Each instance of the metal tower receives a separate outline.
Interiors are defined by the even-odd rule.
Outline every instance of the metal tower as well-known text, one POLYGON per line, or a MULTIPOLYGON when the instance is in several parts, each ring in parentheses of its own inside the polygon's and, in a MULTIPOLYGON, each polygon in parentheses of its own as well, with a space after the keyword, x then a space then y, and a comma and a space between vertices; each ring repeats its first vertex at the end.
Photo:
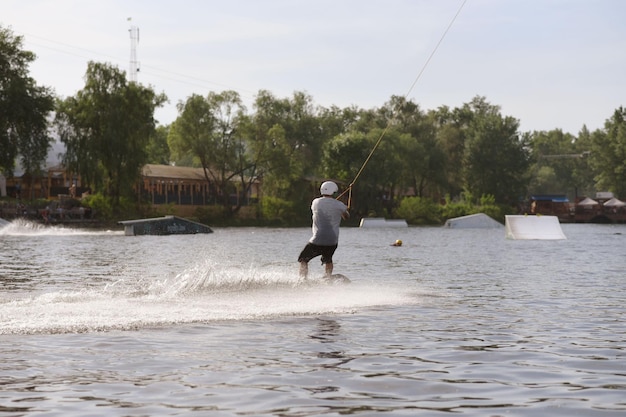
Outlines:
MULTIPOLYGON (((129 70, 129 82, 137 82, 137 74, 139 71, 139 63, 137 60, 137 53, 136 49, 139 41, 139 28, 136 26, 131 24, 131 26, 129 30, 131 42, 130 67, 129 70)), ((130 22, 132 18, 126 19, 130 22)))

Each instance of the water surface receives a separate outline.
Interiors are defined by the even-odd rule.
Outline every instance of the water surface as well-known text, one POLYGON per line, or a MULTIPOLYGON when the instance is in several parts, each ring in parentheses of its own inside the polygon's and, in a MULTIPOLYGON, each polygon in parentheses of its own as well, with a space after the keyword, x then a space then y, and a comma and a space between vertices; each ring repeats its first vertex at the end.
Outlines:
POLYGON ((312 261, 310 281, 299 280, 295 259, 308 238, 310 229, 223 228, 209 235, 127 237, 120 232, 43 228, 25 222, 0 228, 0 415, 23 416, 188 416, 337 416, 341 415, 448 416, 623 416, 626 412, 626 246, 626 226, 562 224, 567 241, 507 241, 503 229, 458 230, 439 228, 377 229, 342 228, 334 269, 352 278, 350 285, 326 285, 317 280, 324 270, 317 260, 312 261), (402 247, 389 246, 398 238, 404 242, 402 247))

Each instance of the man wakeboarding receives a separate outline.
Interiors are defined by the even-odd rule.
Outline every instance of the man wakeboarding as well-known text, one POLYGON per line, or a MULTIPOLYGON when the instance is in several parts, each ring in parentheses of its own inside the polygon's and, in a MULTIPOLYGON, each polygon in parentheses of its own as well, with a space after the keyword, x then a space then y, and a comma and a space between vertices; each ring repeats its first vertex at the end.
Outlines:
POLYGON ((321 197, 315 198, 312 202, 311 206, 312 216, 312 236, 298 257, 298 261, 300 264, 299 273, 302 278, 306 279, 308 275, 308 262, 317 256, 321 256, 321 262, 325 267, 325 278, 331 278, 333 270, 333 255, 338 246, 338 241, 340 224, 342 219, 347 220, 350 216, 347 206, 342 202, 332 197, 338 191, 338 187, 333 181, 325 181, 320 188, 321 197))

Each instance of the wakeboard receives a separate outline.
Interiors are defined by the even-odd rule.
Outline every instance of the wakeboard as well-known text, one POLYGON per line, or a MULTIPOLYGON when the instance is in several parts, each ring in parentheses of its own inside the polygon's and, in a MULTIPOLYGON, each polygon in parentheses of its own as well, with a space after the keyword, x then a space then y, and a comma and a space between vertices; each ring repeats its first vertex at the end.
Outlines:
POLYGON ((321 282, 322 281, 329 284, 347 284, 351 282, 351 280, 346 276, 342 274, 333 274, 329 276, 324 276, 321 278, 321 282))

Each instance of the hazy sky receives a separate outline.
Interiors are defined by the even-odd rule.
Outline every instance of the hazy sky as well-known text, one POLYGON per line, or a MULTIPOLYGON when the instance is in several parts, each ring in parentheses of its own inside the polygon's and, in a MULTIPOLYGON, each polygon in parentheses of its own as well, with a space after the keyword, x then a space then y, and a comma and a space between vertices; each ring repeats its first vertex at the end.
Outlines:
POLYGON ((470 101, 475 95, 485 96, 490 103, 501 107, 503 115, 519 118, 522 131, 559 129, 576 134, 585 123, 590 130, 601 128, 617 107, 626 105, 626 0, 465 0, 437 0, 100 0, 1 0, 0 25, 24 37, 24 48, 36 53, 37 59, 31 66, 31 76, 41 85, 52 87, 61 98, 74 94, 83 87, 88 60, 112 63, 125 71, 129 69, 131 44, 129 30, 134 24, 141 32, 136 54, 140 65, 138 81, 168 95, 170 102, 155 114, 161 124, 171 123, 177 116, 176 104, 194 93, 205 95, 210 91, 237 90, 248 105, 259 90, 268 90, 279 98, 290 97, 295 90, 310 93, 316 105, 344 107, 354 105, 367 109, 383 105, 393 95, 406 96, 427 110, 444 105, 455 107, 470 101), (460 13, 437 50, 436 45, 460 8, 460 13), (410 89, 435 48, 436 52, 414 87, 410 89))

